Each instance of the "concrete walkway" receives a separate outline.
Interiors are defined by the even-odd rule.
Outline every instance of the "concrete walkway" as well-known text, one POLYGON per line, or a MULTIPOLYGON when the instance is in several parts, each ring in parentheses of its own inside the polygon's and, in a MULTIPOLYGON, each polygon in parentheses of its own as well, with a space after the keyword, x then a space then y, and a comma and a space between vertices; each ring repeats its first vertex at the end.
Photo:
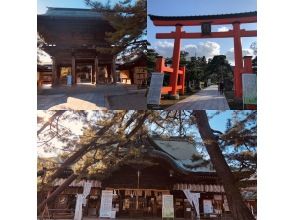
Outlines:
POLYGON ((166 109, 167 110, 228 110, 230 109, 227 101, 225 97, 219 93, 217 85, 212 85, 195 94, 190 96, 187 98, 178 102, 177 104, 173 105, 166 109))

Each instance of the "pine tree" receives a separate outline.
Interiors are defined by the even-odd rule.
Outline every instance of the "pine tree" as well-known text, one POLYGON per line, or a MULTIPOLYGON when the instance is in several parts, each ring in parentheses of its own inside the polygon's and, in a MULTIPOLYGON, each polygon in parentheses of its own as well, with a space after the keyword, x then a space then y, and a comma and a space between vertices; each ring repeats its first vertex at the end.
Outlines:
POLYGON ((147 42, 144 38, 146 34, 147 18, 147 4, 146 0, 125 0, 112 4, 110 0, 105 4, 98 1, 92 0, 85 0, 85 3, 99 13, 103 15, 104 19, 106 19, 113 28, 115 30, 106 33, 106 40, 112 48, 97 48, 98 51, 106 51, 116 55, 122 51, 124 55, 131 56, 131 54, 137 54, 146 51, 147 42))

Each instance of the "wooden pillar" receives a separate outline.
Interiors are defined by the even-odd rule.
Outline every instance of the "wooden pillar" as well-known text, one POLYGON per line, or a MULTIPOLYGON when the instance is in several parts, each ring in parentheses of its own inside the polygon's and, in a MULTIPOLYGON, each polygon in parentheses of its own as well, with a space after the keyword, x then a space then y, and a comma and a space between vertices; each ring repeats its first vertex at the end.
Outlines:
POLYGON ((93 69, 91 64, 90 78, 90 79, 91 84, 95 83, 93 81, 93 69))
POLYGON ((253 73, 252 64, 252 56, 245 56, 243 57, 244 61, 244 68, 243 72, 246 73, 253 73))
POLYGON ((183 95, 184 95, 185 91, 185 66, 184 66, 180 68, 183 72, 182 76, 181 74, 180 77, 180 84, 182 87, 180 90, 180 94, 183 95))
POLYGON ((242 97, 242 71, 243 67, 242 52, 241 38, 240 31, 240 23, 238 22, 234 23, 233 22, 234 40, 234 55, 235 59, 234 78, 235 96, 237 99, 241 99, 242 97))
POLYGON ((52 86, 54 86, 58 85, 57 70, 56 58, 55 57, 51 57, 52 61, 52 86))
POLYGON ((161 56, 157 56, 156 59, 156 71, 161 73, 165 72, 163 70, 165 66, 165 59, 161 56))
POLYGON ((94 66, 95 76, 95 80, 96 86, 98 83, 98 70, 99 72, 98 65, 98 61, 99 61, 97 56, 95 57, 94 66))
POLYGON ((76 77, 76 60, 74 55, 72 55, 72 65, 71 69, 72 75, 72 84, 76 84, 77 80, 76 77))
POLYGON ((115 67, 116 56, 113 56, 111 67, 111 72, 113 79, 113 83, 116 84, 118 79, 116 72, 116 65, 115 67))
POLYGON ((174 41, 173 56, 172 66, 173 68, 173 72, 171 76, 171 79, 170 84, 172 87, 171 97, 172 96, 176 96, 177 92, 177 91, 178 73, 180 61, 180 50, 182 26, 181 25, 177 25, 175 34, 176 36, 174 41))
POLYGON ((95 84, 96 80, 95 75, 95 64, 92 64, 91 67, 91 80, 92 84, 95 84))

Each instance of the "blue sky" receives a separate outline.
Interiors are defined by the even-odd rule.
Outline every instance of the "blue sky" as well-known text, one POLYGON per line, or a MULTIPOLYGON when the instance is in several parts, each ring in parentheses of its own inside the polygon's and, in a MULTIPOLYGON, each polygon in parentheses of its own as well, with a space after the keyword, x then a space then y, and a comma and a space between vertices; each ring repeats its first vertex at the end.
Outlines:
MULTIPOLYGON (((148 14, 167 16, 179 16, 202 15, 245 12, 252 11, 256 11, 256 0, 159 0, 148 0, 148 14)), ((202 56, 202 55, 211 56, 218 54, 222 54, 227 55, 228 59, 233 63, 233 39, 229 38, 224 39, 214 39, 182 40, 182 49, 184 48, 193 55, 202 56)), ((155 49, 164 56, 170 55, 172 51, 173 40, 155 40, 155 33, 164 33, 174 31, 174 27, 155 27, 149 18, 147 22, 148 27, 147 31, 148 35, 148 39, 152 46, 155 49)), ((251 43, 257 40, 254 36, 249 38, 242 38, 243 55, 247 55, 253 53, 249 48, 251 43)), ((244 25, 241 25, 241 28, 252 30, 256 29, 256 24, 248 24, 244 25)), ((185 27, 184 30, 188 32, 196 32, 200 31, 200 28, 196 27, 185 27)), ((224 29, 231 28, 231 26, 222 25, 213 27, 212 31, 218 31, 218 29, 224 29)))
MULTIPOLYGON (((46 12, 46 8, 49 7, 57 7, 74 8, 90 8, 87 6, 86 5, 84 0, 37 0, 38 8, 38 14, 42 14, 46 12)), ((107 2, 107 0, 99 0, 99 2, 107 2)), ((117 0, 113 1, 114 2, 117 0)))
POLYGON ((42 14, 46 12, 46 8, 49 7, 58 7, 75 8, 88 8, 84 2, 84 0, 39 0, 37 1, 38 7, 37 6, 38 12, 38 14, 42 14))
MULTIPOLYGON (((203 15, 211 14, 234 13, 252 11, 256 11, 256 0, 148 0, 148 14, 167 16, 203 15)), ((185 50, 189 52, 191 56, 205 56, 209 58, 219 54, 224 54, 231 63, 234 64, 233 45, 233 38, 227 38, 225 39, 188 39, 182 40, 182 50, 185 50)), ((165 57, 172 57, 173 40, 155 40, 155 34, 159 32, 163 33, 173 31, 175 27, 154 27, 148 16, 147 23, 148 27, 147 31, 148 35, 148 39, 152 46, 159 53, 165 57)), ((46 7, 88 8, 83 0, 38 0, 38 14, 46 13, 46 7)), ((256 37, 251 37, 249 38, 242 38, 243 55, 252 55, 253 51, 249 49, 251 44, 256 41, 256 37)), ((200 27, 185 27, 184 31, 191 32, 200 32, 200 27)), ((213 27, 213 31, 218 31, 221 29, 225 30, 231 28, 230 26, 221 25, 213 27)), ((256 24, 247 24, 240 27, 250 30, 256 29, 256 24)), ((100 0, 100 2, 107 2, 107 0, 100 0)), ((119 0, 113 0, 110 2, 116 2, 119 0)))

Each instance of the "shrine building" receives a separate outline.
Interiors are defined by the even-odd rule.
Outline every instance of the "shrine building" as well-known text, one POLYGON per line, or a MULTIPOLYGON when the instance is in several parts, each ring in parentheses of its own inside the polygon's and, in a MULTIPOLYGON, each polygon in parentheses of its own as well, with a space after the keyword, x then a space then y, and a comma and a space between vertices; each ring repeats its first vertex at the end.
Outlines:
MULTIPOLYGON (((112 205, 112 210, 115 214, 115 218, 162 218, 163 195, 173 195, 174 211, 174 215, 175 219, 191 219, 192 212, 194 208, 186 197, 185 191, 199 193, 198 207, 198 211, 201 217, 213 218, 230 214, 225 192, 221 180, 217 175, 210 161, 202 159, 195 146, 190 140, 181 138, 173 137, 166 139, 155 137, 149 140, 150 147, 146 147, 146 152, 141 158, 129 162, 121 166, 114 170, 102 179, 92 178, 79 181, 74 181, 64 192, 60 194, 50 206, 49 211, 51 217, 59 218, 63 218, 67 217, 72 218, 75 210, 76 194, 83 192, 83 184, 86 182, 91 182, 92 186, 86 205, 83 209, 83 216, 95 217, 99 216, 101 201, 102 190, 109 190, 113 192, 112 205), (192 159, 191 155, 198 159, 192 159)), ((246 195, 245 202, 252 211, 256 213, 256 179, 247 179, 253 174, 249 172, 243 172, 241 173, 234 173, 236 179, 240 184, 241 192, 246 195)), ((64 182, 66 177, 72 175, 70 170, 54 182, 56 188, 64 182)))
POLYGON ((41 47, 45 52, 49 54, 52 60, 52 85, 63 84, 68 84, 87 83, 91 84, 106 83, 117 81, 117 78, 115 68, 115 57, 109 52, 104 52, 113 47, 105 39, 106 33, 114 31, 113 27, 103 18, 101 14, 93 10, 89 9, 59 8, 48 7, 46 13, 37 16, 37 28, 38 34, 45 43, 41 47), (105 48, 106 50, 99 50, 96 48, 105 48))

